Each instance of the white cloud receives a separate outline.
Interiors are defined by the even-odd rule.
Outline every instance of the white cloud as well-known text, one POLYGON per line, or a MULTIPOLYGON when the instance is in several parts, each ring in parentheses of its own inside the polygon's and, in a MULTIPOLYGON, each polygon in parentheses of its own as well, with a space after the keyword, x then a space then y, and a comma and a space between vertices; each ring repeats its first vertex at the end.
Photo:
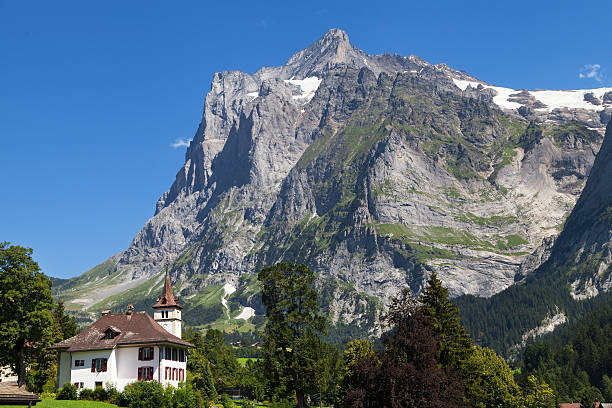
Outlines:
POLYGON ((582 79, 586 78, 593 79, 600 83, 606 80, 605 71, 606 70, 602 69, 600 64, 586 64, 581 70, 578 77, 582 79))
POLYGON ((170 146, 174 148, 184 147, 188 147, 192 139, 188 139, 178 138, 180 139, 176 139, 170 146))

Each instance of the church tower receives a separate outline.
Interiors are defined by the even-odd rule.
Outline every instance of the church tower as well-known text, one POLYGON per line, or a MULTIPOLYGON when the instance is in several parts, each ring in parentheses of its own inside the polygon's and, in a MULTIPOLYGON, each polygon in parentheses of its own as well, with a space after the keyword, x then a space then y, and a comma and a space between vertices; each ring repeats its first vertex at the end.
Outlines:
POLYGON ((174 296, 168 272, 168 266, 166 266, 165 282, 162 295, 152 307, 154 308, 154 320, 170 333, 181 339, 182 327, 181 311, 182 307, 178 303, 178 298, 174 296))

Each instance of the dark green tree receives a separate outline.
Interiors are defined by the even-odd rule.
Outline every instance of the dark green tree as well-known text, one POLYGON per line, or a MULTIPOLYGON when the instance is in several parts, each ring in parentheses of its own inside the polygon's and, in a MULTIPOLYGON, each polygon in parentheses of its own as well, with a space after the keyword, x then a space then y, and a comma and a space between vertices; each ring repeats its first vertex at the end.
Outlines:
POLYGON ((457 308, 449 299, 447 290, 434 272, 431 275, 423 292, 421 293, 420 300, 424 307, 424 314, 431 320, 431 327, 437 336, 438 342, 438 361, 444 367, 452 366, 450 367, 460 368, 461 364, 470 354, 472 347, 472 340, 461 324, 458 314, 459 312, 457 308))
POLYGON ((44 350, 53 340, 53 300, 50 289, 51 282, 40 270, 39 266, 32 258, 32 249, 11 245, 7 242, 2 242, 0 246, 0 311, 0 334, 0 365, 9 365, 16 373, 18 377, 18 384, 22 385, 27 382, 26 367, 36 350, 44 350))
POLYGON ((290 397, 294 392, 299 408, 305 407, 307 393, 318 389, 317 378, 318 361, 322 356, 317 352, 323 348, 317 334, 326 332, 326 319, 318 313, 317 293, 313 288, 314 274, 305 264, 298 265, 290 263, 280 263, 273 266, 264 268, 259 272, 258 277, 262 289, 261 294, 268 320, 264 334, 264 359, 266 368, 272 377, 270 383, 279 397, 290 397))
MULTIPOLYGON (((55 388, 57 369, 57 353, 41 347, 36 347, 32 352, 27 373, 27 382, 29 390, 37 393, 44 392, 53 392, 55 388)), ((78 334, 78 326, 74 317, 66 314, 63 302, 58 302, 53 309, 53 338, 51 342, 54 343, 62 341, 78 334)))
POLYGON ((371 357, 359 360, 353 367, 349 388, 346 392, 345 405, 349 407, 371 408, 378 407, 410 407, 429 408, 446 407, 465 407, 462 393, 463 387, 453 368, 440 367, 436 358, 437 346, 436 335, 431 328, 431 321, 424 313, 424 309, 418 306, 415 299, 411 298, 409 291, 404 291, 399 297, 393 300, 387 320, 392 328, 391 335, 385 339, 385 350, 379 358, 371 357))

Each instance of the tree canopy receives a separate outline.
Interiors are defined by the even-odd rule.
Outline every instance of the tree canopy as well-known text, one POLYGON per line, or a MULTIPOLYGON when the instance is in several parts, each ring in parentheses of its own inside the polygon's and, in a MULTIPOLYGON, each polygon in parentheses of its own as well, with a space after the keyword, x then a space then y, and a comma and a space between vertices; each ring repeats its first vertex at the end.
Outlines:
POLYGON ((277 397, 282 398, 291 397, 294 392, 300 408, 305 406, 305 396, 310 391, 316 392, 320 385, 317 380, 317 373, 320 367, 321 352, 323 348, 317 334, 326 332, 326 319, 318 313, 317 292, 312 288, 315 277, 314 273, 306 266, 289 263, 280 263, 273 266, 264 268, 259 272, 258 277, 262 289, 261 296, 266 309, 267 324, 265 328, 264 351, 266 369, 269 373, 271 383, 277 397))
POLYGON ((32 258, 32 249, 11 245, 7 242, 2 242, 0 246, 0 311, 0 334, 0 364, 9 366, 18 374, 18 384, 26 384, 26 366, 35 351, 45 349, 53 340, 53 299, 50 290, 52 283, 40 270, 39 266, 32 258))

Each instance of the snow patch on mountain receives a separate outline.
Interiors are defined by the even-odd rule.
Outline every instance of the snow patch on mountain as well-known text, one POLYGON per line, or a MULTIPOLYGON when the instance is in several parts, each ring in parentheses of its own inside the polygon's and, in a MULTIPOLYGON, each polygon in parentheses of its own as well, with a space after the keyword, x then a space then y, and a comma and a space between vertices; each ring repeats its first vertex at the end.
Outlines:
MULTIPOLYGON (((585 97, 586 94, 591 94, 597 99, 602 101, 605 94, 612 91, 612 88, 599 88, 595 89, 569 90, 544 90, 526 91, 538 101, 547 106, 535 109, 537 110, 550 112, 556 109, 564 108, 575 109, 583 109, 587 110, 600 111, 604 109, 604 105, 597 105, 590 102, 585 97)), ((524 105, 520 103, 509 100, 511 96, 523 91, 509 88, 493 86, 480 82, 452 78, 455 85, 464 92, 469 86, 475 89, 492 89, 497 93, 493 98, 493 102, 499 106, 506 109, 517 109, 524 105)))
POLYGON ((240 314, 237 317, 236 315, 236 319, 242 319, 246 321, 247 320, 254 316, 255 316, 255 311, 253 308, 249 307, 244 307, 240 314))
POLYGON ((285 80, 285 82, 291 85, 298 86, 301 90, 301 95, 293 95, 292 99, 300 100, 307 104, 313 98, 316 92, 322 81, 322 79, 315 77, 308 77, 301 80, 289 79, 291 80, 285 80))

